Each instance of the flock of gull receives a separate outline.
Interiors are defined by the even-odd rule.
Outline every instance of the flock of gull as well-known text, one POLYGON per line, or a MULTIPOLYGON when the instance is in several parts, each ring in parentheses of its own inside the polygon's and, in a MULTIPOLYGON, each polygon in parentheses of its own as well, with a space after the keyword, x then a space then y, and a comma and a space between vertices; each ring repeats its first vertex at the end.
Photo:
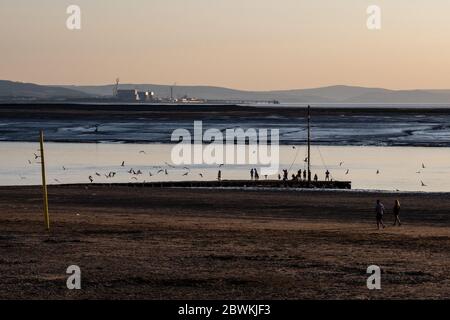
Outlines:
MULTIPOLYGON (((160 175, 169 175, 169 169, 172 173, 172 169, 178 169, 177 167, 167 162, 164 162, 164 166, 152 166, 153 171, 148 171, 148 177, 152 177, 160 175)), ((101 178, 114 179, 118 173, 117 171, 109 171, 102 173, 96 171, 92 174, 87 177, 87 180, 91 183, 93 183, 101 178)), ((131 167, 125 171, 129 176, 130 181, 138 181, 147 182, 143 178, 146 176, 141 169, 136 169, 131 167)), ((185 177, 193 173, 190 167, 185 166, 181 168, 184 170, 181 174, 182 177, 185 177)), ((40 155, 36 153, 32 153, 35 161, 34 163, 40 164, 40 155)), ((422 162, 420 170, 416 171, 416 174, 421 174, 426 167, 422 162)), ((427 187, 423 180, 419 180, 421 187, 427 187)), ((140 150, 138 154, 144 155, 148 154, 144 150, 140 150)), ((125 168, 126 166, 125 161, 122 161, 120 165, 121 168, 125 168)), ((345 169, 345 175, 350 175, 350 169, 345 169)), ((69 170, 66 166, 62 166, 62 171, 67 171, 69 170)), ((62 182, 58 179, 54 178, 53 181, 60 184, 62 182)), ((200 172, 198 175, 200 178, 204 178, 204 174, 200 172)), ((344 163, 343 161, 339 163, 339 167, 343 168, 344 163)), ((376 171, 376 175, 380 175, 381 172, 378 168, 376 171)), ((33 160, 28 160, 28 164, 31 165, 33 164, 33 160)), ((21 176, 20 179, 26 179, 26 176, 21 176)), ((221 168, 224 164, 221 164, 217 167, 221 168)), ((307 158, 303 161, 307 163, 307 158)), ((398 188, 394 190, 399 191, 398 188)))

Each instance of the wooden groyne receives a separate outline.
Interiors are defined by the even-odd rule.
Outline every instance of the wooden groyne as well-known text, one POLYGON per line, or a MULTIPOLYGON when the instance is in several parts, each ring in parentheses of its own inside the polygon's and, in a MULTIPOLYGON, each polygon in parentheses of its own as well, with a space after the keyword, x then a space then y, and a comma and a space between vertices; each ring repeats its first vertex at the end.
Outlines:
POLYGON ((118 183, 116 184, 94 184, 97 185, 122 185, 153 188, 230 188, 293 188, 316 189, 351 189, 351 181, 313 181, 309 183, 308 181, 297 181, 291 180, 287 181, 277 180, 257 180, 259 181, 251 180, 223 180, 221 181, 173 181, 151 182, 118 183))

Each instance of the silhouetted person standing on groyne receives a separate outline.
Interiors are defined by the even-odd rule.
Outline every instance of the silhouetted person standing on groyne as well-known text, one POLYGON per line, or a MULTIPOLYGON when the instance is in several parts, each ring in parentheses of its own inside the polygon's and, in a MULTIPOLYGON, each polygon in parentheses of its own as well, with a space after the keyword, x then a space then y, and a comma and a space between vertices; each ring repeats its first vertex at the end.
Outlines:
POLYGON ((251 179, 252 181, 254 178, 254 171, 253 167, 250 171, 251 179))
POLYGON ((325 173, 325 180, 328 181, 330 180, 330 172, 327 170, 325 173))

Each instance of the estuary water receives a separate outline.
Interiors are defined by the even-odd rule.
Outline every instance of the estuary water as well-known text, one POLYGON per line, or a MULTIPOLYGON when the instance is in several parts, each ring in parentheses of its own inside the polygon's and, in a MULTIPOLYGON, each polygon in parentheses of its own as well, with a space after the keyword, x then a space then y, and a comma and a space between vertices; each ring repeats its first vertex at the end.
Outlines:
MULTIPOLYGON (((258 165, 226 164, 222 166, 201 164, 193 165, 173 165, 171 154, 174 144, 71 143, 46 143, 46 156, 47 180, 49 184, 90 183, 89 177, 93 178, 93 183, 110 183, 199 180, 215 180, 220 169, 222 174, 222 179, 250 179, 249 169, 258 165), (114 177, 107 177, 110 172, 115 172, 114 177)), ((368 190, 439 192, 450 192, 450 148, 442 147, 397 147, 375 146, 325 146, 312 146, 311 162, 313 174, 317 174, 320 179, 324 179, 326 170, 330 171, 332 180, 352 181, 352 188, 368 190)), ((34 153, 38 154, 39 144, 30 142, 0 142, 0 185, 39 185, 41 181, 40 159, 35 157, 34 153)), ((306 146, 302 145, 280 145, 279 169, 289 169, 289 175, 305 169, 306 146)), ((268 179, 278 179, 278 174, 266 177, 268 179)))

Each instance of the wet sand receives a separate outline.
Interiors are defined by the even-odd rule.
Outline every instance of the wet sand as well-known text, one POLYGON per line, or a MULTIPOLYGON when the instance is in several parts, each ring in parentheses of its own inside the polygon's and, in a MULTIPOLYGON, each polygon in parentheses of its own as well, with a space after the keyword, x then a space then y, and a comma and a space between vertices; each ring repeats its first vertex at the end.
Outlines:
MULTIPOLYGON (((306 140, 306 109, 301 107, 271 106, 205 105, 160 105, 132 104, 128 105, 88 104, 39 104, 0 104, 0 141, 37 141, 39 130, 45 129, 46 142, 131 143, 172 143, 171 136, 174 129, 185 128, 191 130, 194 121, 203 121, 205 128, 215 128, 223 131, 232 128, 267 128, 280 130, 280 145, 295 145, 304 144, 306 140)), ((312 141, 314 145, 352 146, 401 146, 450 147, 450 109, 415 108, 397 107, 389 108, 362 108, 314 107, 312 111, 312 141)))
POLYGON ((148 188, 123 186, 53 186, 49 188, 52 229, 48 234, 44 229, 40 187, 0 187, 0 295, 2 299, 212 299, 450 299, 450 197, 440 194, 384 194, 356 192, 264 191, 148 188), (403 226, 394 228, 392 216, 386 215, 387 229, 376 231, 373 209, 376 198, 381 198, 389 209, 397 197, 401 200, 403 226), (366 268, 374 263, 382 268, 382 290, 370 291, 366 288, 366 268), (69 291, 66 287, 66 268, 73 264, 80 266, 82 273, 82 291, 69 291))

